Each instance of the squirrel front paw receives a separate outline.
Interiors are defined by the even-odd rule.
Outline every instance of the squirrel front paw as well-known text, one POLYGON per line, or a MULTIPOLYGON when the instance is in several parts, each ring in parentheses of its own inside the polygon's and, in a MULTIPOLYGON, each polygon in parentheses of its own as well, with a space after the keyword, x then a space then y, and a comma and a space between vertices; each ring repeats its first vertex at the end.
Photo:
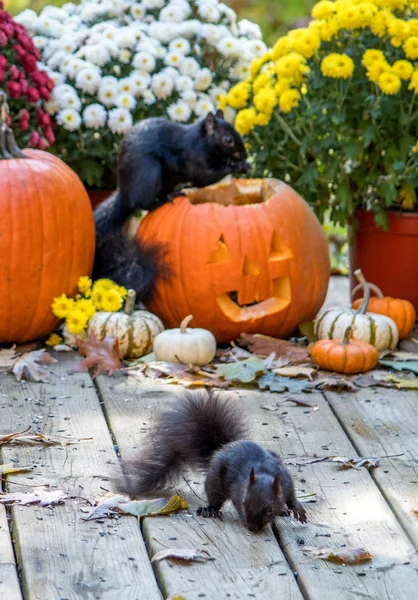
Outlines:
POLYGON ((209 505, 210 506, 204 507, 199 507, 196 512, 197 515, 206 518, 218 518, 223 521, 223 516, 221 511, 209 505))
POLYGON ((302 504, 297 501, 295 501, 292 505, 291 507, 294 517, 302 523, 306 523, 307 521, 307 514, 305 509, 302 505, 302 504))

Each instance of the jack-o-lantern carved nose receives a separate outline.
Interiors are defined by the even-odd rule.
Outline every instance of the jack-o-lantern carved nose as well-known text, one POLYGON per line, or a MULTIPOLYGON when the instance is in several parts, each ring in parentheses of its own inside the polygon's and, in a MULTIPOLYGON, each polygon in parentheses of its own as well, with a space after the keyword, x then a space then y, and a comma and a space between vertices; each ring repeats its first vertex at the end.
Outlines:
POLYGON ((244 276, 256 276, 260 274, 260 271, 256 264, 246 255, 245 256, 243 266, 241 273, 244 276))

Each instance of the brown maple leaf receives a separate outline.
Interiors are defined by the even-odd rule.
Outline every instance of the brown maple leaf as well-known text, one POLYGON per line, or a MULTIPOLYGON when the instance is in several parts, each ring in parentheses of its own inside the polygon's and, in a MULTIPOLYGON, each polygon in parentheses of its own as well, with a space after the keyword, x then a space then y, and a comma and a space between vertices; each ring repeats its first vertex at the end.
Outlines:
POLYGON ((24 378, 30 380, 38 382, 50 382, 50 374, 45 365, 49 365, 58 361, 42 348, 41 350, 31 351, 24 354, 15 361, 12 369, 18 381, 20 381, 24 378))
POLYGON ((310 359, 308 350, 306 346, 302 346, 292 342, 259 334, 250 334, 242 333, 239 340, 239 343, 248 347, 251 352, 259 356, 269 356, 273 351, 277 358, 286 358, 288 364, 293 363, 293 364, 309 362, 310 359))
POLYGON ((86 339, 78 339, 78 352, 85 357, 73 368, 69 372, 71 373, 85 371, 96 368, 93 374, 93 378, 106 371, 110 374, 120 369, 122 365, 120 358, 119 341, 113 337, 106 337, 102 340, 100 340, 90 332, 86 339))

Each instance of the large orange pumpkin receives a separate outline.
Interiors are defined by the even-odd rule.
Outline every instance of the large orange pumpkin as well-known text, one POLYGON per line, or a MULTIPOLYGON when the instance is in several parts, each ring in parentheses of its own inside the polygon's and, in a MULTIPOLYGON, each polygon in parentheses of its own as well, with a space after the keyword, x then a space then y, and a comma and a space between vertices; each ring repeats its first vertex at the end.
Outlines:
POLYGON ((65 293, 72 295, 76 294, 78 277, 91 273, 94 258, 95 234, 93 214, 88 196, 78 176, 63 162, 51 154, 38 150, 25 150, 23 156, 17 147, 10 130, 6 126, 7 110, 3 97, 3 110, 0 115, 0 342, 22 342, 39 338, 48 334, 58 323, 51 310, 51 304, 54 297, 65 293))
POLYGON ((188 197, 180 197, 148 214, 140 224, 138 235, 143 240, 155 240, 167 244, 174 276, 158 282, 155 291, 147 305, 149 309, 160 317, 167 328, 175 327, 187 314, 193 314, 195 326, 211 330, 219 342, 227 342, 239 336, 241 332, 256 332, 274 336, 287 336, 301 321, 313 319, 325 299, 330 272, 328 248, 325 236, 319 223, 310 208, 292 188, 275 179, 255 179, 251 180, 239 180, 198 189, 184 190, 188 197))

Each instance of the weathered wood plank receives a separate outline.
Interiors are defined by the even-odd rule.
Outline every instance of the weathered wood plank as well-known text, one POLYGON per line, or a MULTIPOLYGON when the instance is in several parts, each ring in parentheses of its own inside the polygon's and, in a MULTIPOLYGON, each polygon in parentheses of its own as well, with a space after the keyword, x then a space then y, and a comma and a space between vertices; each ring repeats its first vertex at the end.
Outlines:
MULTIPOLYGON (((372 598, 378 600, 415 600, 418 581, 416 569, 418 565, 413 547, 366 470, 348 472, 329 462, 292 468, 298 489, 305 493, 318 492, 318 503, 308 506, 310 521, 305 527, 290 519, 277 519, 277 527, 280 543, 298 576, 298 581, 308 599, 315 600, 346 600, 352 597, 372 598), (339 567, 310 557, 303 549, 308 546, 338 548, 342 545, 367 548, 374 556, 373 561, 365 565, 350 567, 339 567)), ((305 395, 319 404, 319 410, 305 409, 288 402, 276 411, 266 411, 261 407, 284 401, 284 395, 240 391, 231 393, 239 396, 253 426, 254 439, 279 451, 283 456, 341 455, 354 454, 354 449, 321 394, 305 395)), ((224 524, 208 521, 203 532, 209 536, 207 550, 217 557, 214 574, 206 567, 194 567, 192 572, 160 565, 160 574, 167 592, 182 592, 194 599, 200 590, 212 597, 221 597, 221 591, 227 592, 223 582, 244 569, 255 569, 254 558, 261 551, 257 536, 250 536, 237 524, 234 530, 231 526, 235 521, 232 512, 224 524), (195 581, 190 586, 187 581, 188 572, 195 581), (201 572, 206 573, 205 580, 198 577, 201 572), (237 571, 237 555, 241 561, 237 571)), ((131 454, 134 446, 139 446, 142 436, 148 428, 153 411, 164 405, 177 390, 166 387, 130 387, 122 382, 114 385, 104 377, 100 382, 110 424, 124 455, 131 454)), ((199 519, 175 517, 169 520, 158 519, 146 521, 146 529, 153 551, 163 548, 152 537, 169 546, 174 543, 184 547, 186 541, 194 546, 201 540, 202 528, 198 529, 199 519), (178 539, 170 542, 170 536, 178 539)), ((281 579, 274 573, 274 591, 270 586, 269 576, 263 573, 264 591, 257 590, 256 597, 281 597, 277 587, 281 579)), ((197 495, 204 495, 200 488, 194 488, 197 495)), ((202 501, 195 499, 192 503, 193 508, 202 501)))
MULTIPOLYGON (((92 500, 95 495, 103 495, 109 487, 108 478, 114 475, 119 467, 111 438, 91 379, 87 374, 67 375, 67 369, 75 363, 75 355, 60 354, 58 363, 53 366, 54 378, 51 384, 17 383, 12 375, 1 375, 0 380, 0 392, 8 397, 8 404, 2 410, 2 432, 20 431, 32 423, 35 430, 48 434, 70 435, 79 438, 93 437, 93 442, 86 441, 64 447, 56 446, 50 448, 9 446, 3 448, 2 454, 6 462, 12 459, 21 464, 32 465, 34 470, 30 476, 13 476, 13 481, 33 485, 49 483, 75 497, 54 509, 35 506, 15 506, 13 510, 15 550, 21 571, 25 600, 46 599, 114 599, 119 596, 127 600, 160 599, 161 597, 136 520, 128 517, 103 522, 83 521, 84 514, 80 509, 89 505, 84 499, 92 500)), ((32 488, 8 484, 9 491, 26 492, 32 488)))
POLYGON ((412 512, 418 508, 418 393, 414 391, 400 391, 389 389, 371 389, 367 388, 355 394, 345 394, 326 393, 327 398, 351 439, 359 455, 368 456, 384 456, 403 455, 396 457, 382 460, 379 468, 371 470, 372 476, 378 485, 416 547, 418 550, 418 517, 412 512))
POLYGON ((21 600, 22 597, 19 583, 10 535, 4 506, 0 504, 0 600, 21 600))
MULTIPOLYGON (((204 564, 194 564, 188 567, 168 564, 165 560, 155 566, 164 594, 180 594, 189 600, 247 599, 252 598, 260 599, 284 598, 288 600, 303 600, 289 566, 276 542, 271 528, 260 534, 250 534, 238 521, 238 517, 232 509, 224 511, 224 522, 195 516, 195 507, 204 503, 204 494, 201 484, 202 478, 195 474, 187 485, 179 486, 178 490, 188 501, 193 508, 189 515, 174 515, 170 517, 145 519, 143 530, 152 554, 168 547, 206 549, 215 560, 204 564)), ((123 456, 130 456, 139 448, 154 413, 168 403, 180 389, 168 386, 151 386, 131 387, 122 380, 117 381, 101 376, 98 382, 110 426, 123 456)))

